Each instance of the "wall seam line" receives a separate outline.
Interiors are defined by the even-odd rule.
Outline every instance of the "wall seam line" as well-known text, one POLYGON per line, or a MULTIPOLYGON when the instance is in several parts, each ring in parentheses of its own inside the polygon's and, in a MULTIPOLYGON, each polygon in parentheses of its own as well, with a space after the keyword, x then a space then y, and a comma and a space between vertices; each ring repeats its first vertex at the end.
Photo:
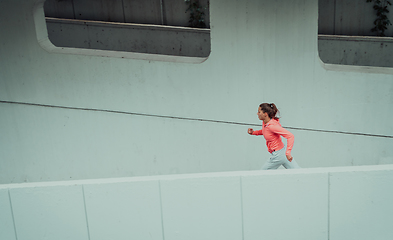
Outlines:
POLYGON ((330 182, 331 174, 332 173, 328 172, 328 211, 327 215, 328 214, 327 235, 327 239, 330 240, 330 182))
POLYGON ((241 208, 241 213, 242 229, 242 239, 244 240, 244 212, 243 197, 243 189, 242 187, 243 185, 242 181, 243 177, 240 177, 240 192, 241 208))
POLYGON ((162 198, 161 185, 161 181, 158 181, 159 192, 160 206, 161 214, 161 218, 162 234, 162 239, 165 240, 164 222, 163 219, 163 209, 162 198))
POLYGON ((125 10, 124 0, 122 0, 122 4, 123 14, 123 22, 126 23, 125 10))
MULTIPOLYGON (((216 123, 225 124, 239 125, 246 126, 261 126, 261 124, 255 124, 238 122, 230 121, 217 120, 196 118, 187 117, 183 117, 151 114, 145 113, 129 112, 116 110, 100 109, 93 108, 73 107, 54 105, 43 104, 22 102, 8 101, 0 100, 0 103, 24 105, 42 107, 55 108, 72 110, 89 111, 101 112, 110 113, 130 115, 149 117, 163 118, 170 119, 180 120, 195 121, 216 123)), ((305 131, 317 132, 330 133, 351 135, 371 137, 392 138, 393 140, 393 136, 387 135, 374 134, 366 133, 352 132, 348 132, 332 130, 327 130, 304 128, 296 127, 282 126, 285 128, 294 130, 305 131)))
POLYGON ((73 0, 72 1, 72 6, 74 19, 76 19, 75 9, 75 5, 73 0))
POLYGON ((334 2, 334 8, 333 23, 333 34, 336 35, 336 0, 334 2))
POLYGON ((163 3, 164 5, 163 0, 160 0, 160 4, 161 18, 161 25, 164 25, 164 8, 163 3))
POLYGON ((6 189, 8 190, 8 196, 10 205, 12 218, 14 229, 15 239, 18 240, 17 232, 16 227, 14 213, 12 203, 10 191, 10 189, 6 189))
POLYGON ((88 238, 89 240, 91 239, 90 237, 90 233, 89 224, 87 212, 86 201, 85 194, 84 185, 82 185, 82 189, 83 201, 84 205, 85 215, 87 230, 88 238))

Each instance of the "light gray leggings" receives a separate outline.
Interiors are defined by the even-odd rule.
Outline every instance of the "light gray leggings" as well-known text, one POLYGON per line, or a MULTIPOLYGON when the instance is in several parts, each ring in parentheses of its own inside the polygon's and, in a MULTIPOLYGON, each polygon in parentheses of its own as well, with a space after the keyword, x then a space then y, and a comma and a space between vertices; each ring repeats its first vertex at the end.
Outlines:
POLYGON ((267 170, 276 169, 282 165, 287 169, 298 169, 300 168, 296 161, 293 159, 290 163, 286 156, 285 151, 286 153, 286 147, 283 147, 283 148, 277 151, 274 151, 271 155, 270 159, 263 165, 262 170, 267 170))

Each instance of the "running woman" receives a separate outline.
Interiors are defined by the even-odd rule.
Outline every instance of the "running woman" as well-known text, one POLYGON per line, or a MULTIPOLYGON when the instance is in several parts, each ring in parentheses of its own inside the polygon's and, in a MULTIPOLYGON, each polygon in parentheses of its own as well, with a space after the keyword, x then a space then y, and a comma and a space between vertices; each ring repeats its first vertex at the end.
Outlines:
POLYGON ((271 155, 270 159, 263 165, 262 170, 267 170, 276 169, 282 165, 287 169, 295 169, 300 168, 296 162, 291 155, 291 151, 294 143, 294 135, 290 132, 282 127, 277 116, 278 110, 274 103, 263 103, 259 106, 257 116, 262 121, 262 129, 255 131, 251 128, 248 129, 248 133, 251 135, 263 135, 265 139, 268 150, 271 155), (284 144, 281 139, 281 135, 282 136, 287 139, 287 145, 286 150, 284 144))

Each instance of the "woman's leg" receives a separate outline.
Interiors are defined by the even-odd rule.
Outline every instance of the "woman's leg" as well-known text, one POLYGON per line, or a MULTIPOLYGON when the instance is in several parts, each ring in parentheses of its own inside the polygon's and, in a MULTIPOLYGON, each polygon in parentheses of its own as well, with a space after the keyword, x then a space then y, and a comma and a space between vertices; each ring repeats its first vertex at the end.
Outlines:
MULTIPOLYGON (((284 160, 282 154, 280 154, 282 149, 281 150, 275 151, 272 153, 270 159, 265 163, 261 169, 262 170, 269 170, 276 169, 282 165, 284 160)), ((285 154, 284 155, 285 157, 285 154)))
POLYGON ((286 159, 286 162, 282 165, 287 169, 300 169, 300 167, 294 159, 290 162, 286 159))
POLYGON ((281 149, 272 153, 270 159, 263 165, 262 170, 269 170, 276 169, 282 165, 287 169, 299 169, 300 167, 294 159, 290 162, 289 161, 287 158, 285 153, 286 149, 285 147, 281 149))

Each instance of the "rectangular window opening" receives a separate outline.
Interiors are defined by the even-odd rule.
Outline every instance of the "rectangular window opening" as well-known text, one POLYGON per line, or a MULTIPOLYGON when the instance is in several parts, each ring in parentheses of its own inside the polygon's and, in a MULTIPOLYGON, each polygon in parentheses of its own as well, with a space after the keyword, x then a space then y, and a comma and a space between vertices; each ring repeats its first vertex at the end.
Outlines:
POLYGON ((389 24, 385 24, 386 29, 380 30, 374 23, 378 18, 375 4, 381 4, 381 8, 387 7, 390 12, 385 13, 386 17, 393 22, 393 6, 388 5, 387 1, 374 1, 368 2, 365 0, 360 1, 346 0, 319 0, 318 37, 318 51, 321 61, 327 64, 378 67, 393 68, 393 58, 390 57, 393 55, 393 26, 389 24))
MULTIPOLYGON (((209 0, 84 0, 46 0, 42 4, 45 16, 47 38, 53 46, 57 52, 68 52, 80 54, 110 56, 154 60, 201 63, 210 55, 211 47, 209 12, 209 0)), ((50 43, 40 44, 44 46, 50 43)), ((36 16, 36 26, 38 25, 36 16)))

